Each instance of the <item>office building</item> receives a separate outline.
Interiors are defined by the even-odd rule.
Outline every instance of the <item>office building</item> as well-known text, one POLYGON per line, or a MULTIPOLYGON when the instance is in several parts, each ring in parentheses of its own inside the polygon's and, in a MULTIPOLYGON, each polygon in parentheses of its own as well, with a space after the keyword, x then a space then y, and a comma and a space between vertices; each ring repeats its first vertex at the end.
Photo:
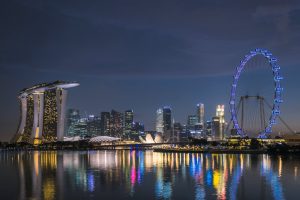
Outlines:
POLYGON ((163 133, 164 131, 164 125, 163 114, 163 110, 164 109, 160 108, 156 111, 156 132, 159 133, 163 133))
POLYGON ((111 117, 109 112, 101 112, 101 116, 100 129, 101 135, 108 136, 112 135, 110 133, 111 127, 110 123, 111 125, 111 117))
POLYGON ((163 108, 159 108, 156 113, 156 129, 157 133, 162 133, 162 136, 164 139, 165 140, 170 138, 172 133, 172 111, 170 107, 168 106, 164 106, 163 108))
POLYGON ((133 116, 134 118, 133 110, 126 110, 124 114, 124 134, 123 134, 125 138, 131 138, 131 136, 133 129, 133 116))
POLYGON ((220 123, 224 124, 225 122, 225 117, 224 112, 225 114, 224 109, 225 111, 225 106, 223 105, 217 105, 216 110, 216 116, 220 118, 220 123))
POLYGON ((181 124, 177 122, 178 123, 174 123, 173 139, 174 142, 178 142, 180 141, 183 129, 182 125, 181 124))
POLYGON ((97 136, 101 135, 101 122, 100 117, 93 115, 89 115, 87 119, 87 135, 90 136, 97 136))
POLYGON ((171 131, 172 125, 172 114, 171 107, 167 106, 166 106, 164 107, 163 108, 163 115, 164 129, 164 133, 168 131, 171 131))
POLYGON ((110 132, 111 136, 121 138, 123 138, 123 114, 120 112, 113 110, 111 111, 111 115, 110 132))
POLYGON ((87 126, 88 120, 87 118, 82 118, 80 119, 75 123, 71 126, 75 127, 73 128, 74 130, 74 136, 86 137, 90 134, 88 134, 88 130, 87 126))
POLYGON ((222 140, 224 139, 223 128, 223 123, 222 125, 220 117, 216 117, 218 116, 212 118, 212 135, 215 140, 222 140))
POLYGON ((198 105, 197 103, 197 108, 196 113, 198 120, 199 126, 200 124, 203 128, 204 126, 204 105, 203 103, 199 103, 198 105))
POLYGON ((64 135, 71 137, 75 136, 74 125, 76 123, 80 120, 80 115, 79 110, 75 109, 69 109, 67 110, 66 121, 67 121, 66 124, 66 131, 65 129, 66 134, 64 135))
POLYGON ((139 141, 139 136, 143 136, 145 133, 145 131, 144 124, 140 122, 133 122, 133 125, 132 130, 130 135, 130 139, 132 140, 139 141))
POLYGON ((189 115, 187 121, 187 130, 190 136, 194 136, 196 131, 196 126, 198 122, 198 117, 195 115, 189 115))

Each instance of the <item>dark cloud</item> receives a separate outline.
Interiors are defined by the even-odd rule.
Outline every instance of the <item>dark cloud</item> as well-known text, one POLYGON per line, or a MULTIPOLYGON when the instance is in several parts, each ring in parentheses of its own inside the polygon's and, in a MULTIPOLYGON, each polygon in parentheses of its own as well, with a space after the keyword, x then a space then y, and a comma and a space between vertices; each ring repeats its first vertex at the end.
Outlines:
MULTIPOLYGON (((237 59, 251 48, 260 47, 270 48, 282 56, 294 54, 299 50, 299 45, 294 43, 299 36, 297 23, 292 23, 299 5, 293 2, 271 1, 259 1, 250 3, 229 1, 192 1, 188 3, 179 1, 95 1, 88 3, 84 1, 33 1, 9 1, 5 6, 1 6, 1 21, 4 27, 1 32, 1 45, 6 51, 1 55, 2 65, 26 64, 35 69, 62 70, 72 70, 79 73, 85 72, 103 75, 111 74, 134 75, 156 75, 160 74, 171 75, 193 75, 197 73, 204 75, 212 75, 231 72, 231 67, 235 64, 237 59), (282 47, 293 47, 293 52, 286 53, 282 47)), ((295 59, 288 59, 289 64, 299 64, 295 59)))

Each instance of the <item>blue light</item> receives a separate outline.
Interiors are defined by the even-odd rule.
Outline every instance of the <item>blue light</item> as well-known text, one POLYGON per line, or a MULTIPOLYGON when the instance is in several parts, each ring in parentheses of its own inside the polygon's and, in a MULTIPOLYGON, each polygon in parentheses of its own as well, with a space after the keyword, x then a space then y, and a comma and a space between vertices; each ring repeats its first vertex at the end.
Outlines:
POLYGON ((269 124, 266 128, 264 132, 260 134, 260 137, 266 137, 266 133, 271 133, 272 131, 272 126, 273 124, 274 126, 276 117, 280 114, 279 104, 283 102, 281 98, 281 93, 283 89, 280 85, 280 81, 284 79, 283 78, 279 73, 280 67, 277 63, 277 58, 273 57, 272 58, 272 53, 265 49, 256 48, 255 50, 250 51, 250 54, 246 55, 243 60, 240 61, 240 66, 236 67, 236 71, 233 77, 233 82, 231 90, 231 96, 229 104, 230 104, 230 112, 232 116, 232 119, 234 127, 237 131, 240 136, 244 136, 246 135, 243 131, 243 130, 239 128, 239 126, 237 118, 237 114, 235 106, 235 100, 237 84, 241 73, 243 70, 247 62, 253 57, 257 55, 262 55, 266 58, 267 58, 272 68, 274 80, 275 82, 275 89, 273 106, 273 110, 271 114, 269 124))
POLYGON ((280 200, 285 199, 281 183, 278 174, 273 172, 272 168, 268 168, 264 166, 261 166, 261 173, 264 177, 265 175, 266 181, 269 185, 270 184, 272 190, 273 196, 275 200, 280 200))
POLYGON ((235 200, 237 195, 238 187, 238 185, 240 181, 241 175, 242 177, 242 172, 240 167, 236 167, 232 177, 232 181, 229 188, 230 198, 230 199, 235 200))
POLYGON ((95 188, 95 183, 94 176, 92 172, 89 172, 88 175, 87 180, 88 178, 88 190, 91 192, 93 192, 95 188))
POLYGON ((272 67, 272 69, 274 72, 278 72, 276 71, 280 70, 280 66, 276 66, 276 65, 272 67))
POLYGON ((267 52, 266 55, 267 56, 272 56, 272 53, 271 52, 267 52))
POLYGON ((283 77, 281 76, 276 76, 275 75, 274 80, 277 81, 283 80, 283 77))
POLYGON ((283 100, 281 99, 275 99, 274 102, 277 103, 283 103, 283 100))
POLYGON ((271 112, 275 115, 279 115, 280 113, 280 111, 278 110, 274 110, 271 112))
POLYGON ((206 183, 208 186, 212 186, 212 171, 210 168, 207 172, 206 170, 206 183))

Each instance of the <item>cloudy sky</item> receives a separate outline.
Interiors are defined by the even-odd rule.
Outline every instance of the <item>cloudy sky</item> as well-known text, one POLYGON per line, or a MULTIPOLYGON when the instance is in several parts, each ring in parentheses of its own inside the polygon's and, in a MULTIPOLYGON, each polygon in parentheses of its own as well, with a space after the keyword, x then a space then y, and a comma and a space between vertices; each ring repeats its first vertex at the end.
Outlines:
MULTIPOLYGON (((82 85, 69 91, 68 107, 77 108, 84 114, 98 114, 102 111, 108 111, 113 108, 122 111, 133 108, 136 120, 144 122, 147 130, 154 129, 155 109, 166 104, 172 106, 175 120, 184 123, 188 114, 194 114, 195 106, 199 101, 205 103, 207 120, 214 114, 216 104, 224 104, 228 107, 230 87, 235 67, 239 64, 240 59, 252 49, 259 47, 268 49, 278 57, 285 79, 283 83, 285 88, 284 98, 285 102, 282 106, 282 115, 294 130, 300 130, 298 120, 300 120, 299 90, 300 38, 300 1, 276 0, 228 1, 218 0, 203 0, 185 1, 169 0, 133 1, 97 0, 93 1, 75 0, 2 0, 0 8, 0 86, 2 91, 0 109, 0 140, 9 140, 16 131, 19 119, 19 108, 17 96, 20 89, 42 82, 61 80, 77 81, 82 85)), ((258 80, 262 77, 254 77, 249 83, 257 80, 252 87, 259 87, 258 80)), ((272 81, 267 83, 272 87, 272 81)))

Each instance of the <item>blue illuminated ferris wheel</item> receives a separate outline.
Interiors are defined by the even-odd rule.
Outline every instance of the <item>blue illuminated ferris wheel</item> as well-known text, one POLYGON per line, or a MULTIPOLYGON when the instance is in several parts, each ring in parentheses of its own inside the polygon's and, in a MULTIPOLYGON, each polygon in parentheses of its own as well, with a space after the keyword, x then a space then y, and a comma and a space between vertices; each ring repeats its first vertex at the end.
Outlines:
POLYGON ((236 69, 235 73, 233 77, 233 81, 231 89, 230 104, 230 110, 233 124, 235 131, 236 129, 237 134, 244 138, 248 134, 239 126, 237 114, 236 103, 236 97, 237 87, 240 76, 243 71, 246 64, 249 60, 258 55, 264 56, 268 61, 271 67, 273 73, 274 83, 275 88, 274 89, 274 93, 272 110, 267 124, 264 130, 259 133, 259 138, 267 138, 270 133, 272 133, 272 126, 276 123, 276 119, 280 113, 280 105, 283 101, 281 97, 282 97, 282 93, 283 89, 281 85, 281 80, 284 78, 280 74, 280 67, 277 63, 277 58, 274 57, 270 51, 263 49, 256 49, 250 52, 240 63, 240 64, 236 69))

